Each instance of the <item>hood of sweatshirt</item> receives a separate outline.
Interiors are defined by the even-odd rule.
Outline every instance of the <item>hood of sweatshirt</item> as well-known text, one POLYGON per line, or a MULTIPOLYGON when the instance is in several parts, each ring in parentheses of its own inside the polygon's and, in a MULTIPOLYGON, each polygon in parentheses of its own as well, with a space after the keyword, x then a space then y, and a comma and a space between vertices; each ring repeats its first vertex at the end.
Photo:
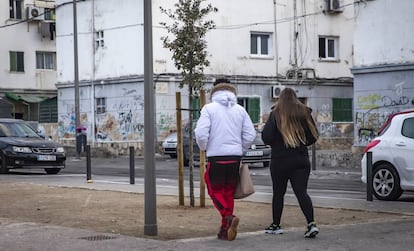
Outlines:
POLYGON ((213 87, 211 91, 211 101, 216 102, 229 107, 234 105, 237 104, 237 96, 236 98, 237 91, 236 87, 232 84, 225 83, 221 83, 213 87))

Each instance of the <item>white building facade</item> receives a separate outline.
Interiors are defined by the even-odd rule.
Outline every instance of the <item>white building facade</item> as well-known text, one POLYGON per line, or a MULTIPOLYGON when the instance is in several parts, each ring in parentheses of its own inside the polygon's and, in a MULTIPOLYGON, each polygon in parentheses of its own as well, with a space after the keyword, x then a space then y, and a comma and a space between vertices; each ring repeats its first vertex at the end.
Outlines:
POLYGON ((414 18, 412 14, 414 7, 414 2, 409 0, 394 1, 388 0, 376 0, 362 3, 355 7, 356 17, 354 51, 354 66, 352 70, 355 79, 354 92, 355 109, 354 114, 355 120, 355 146, 364 146, 375 136, 389 114, 407 109, 414 109, 414 35, 411 30, 414 25, 414 18))
MULTIPOLYGON (((205 88, 209 89, 216 78, 225 76, 238 86, 239 103, 245 106, 255 124, 259 124, 264 121, 277 97, 277 91, 286 86, 295 88, 302 101, 312 108, 322 136, 327 141, 353 142, 353 119, 352 115, 353 79, 350 69, 352 65, 352 49, 354 22, 354 5, 352 0, 312 0, 308 1, 274 0, 262 0, 256 1, 240 0, 226 1, 212 0, 207 2, 218 8, 218 12, 210 14, 217 27, 206 35, 210 65, 205 71, 206 77, 205 88)), ((144 69, 143 52, 143 1, 129 0, 89 0, 77 3, 77 21, 78 33, 81 124, 86 127, 89 140, 97 144, 103 142, 122 143, 142 142, 144 137, 144 90, 143 75, 144 69)), ((154 78, 156 94, 156 123, 158 140, 162 140, 176 125, 176 111, 175 92, 182 92, 182 108, 189 108, 187 90, 178 88, 181 78, 171 58, 171 52, 164 48, 160 37, 168 35, 159 22, 172 22, 159 11, 159 6, 172 10, 176 1, 154 0, 152 4, 154 78)), ((59 128, 59 139, 73 139, 75 134, 75 122, 73 42, 73 18, 72 5, 68 4, 56 9, 58 24, 57 28, 59 128)), ((337 156, 325 155, 319 157, 336 162, 337 156)), ((66 1, 57 0, 57 7, 66 1)))
POLYGON ((9 1, 0 1, 0 35, 1 39, 0 48, 0 117, 12 118, 16 118, 44 123, 57 123, 57 90, 55 85, 57 80, 56 71, 56 57, 55 30, 54 1, 11 0, 9 1))

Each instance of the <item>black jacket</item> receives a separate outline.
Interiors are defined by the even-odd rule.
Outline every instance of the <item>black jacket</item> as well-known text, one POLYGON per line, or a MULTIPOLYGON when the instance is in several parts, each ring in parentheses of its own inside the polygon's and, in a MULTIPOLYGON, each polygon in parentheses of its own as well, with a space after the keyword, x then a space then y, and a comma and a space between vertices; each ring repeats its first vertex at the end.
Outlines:
POLYGON ((308 146, 316 142, 316 139, 312 135, 305 122, 305 120, 303 124, 305 128, 305 132, 307 139, 307 143, 294 148, 289 147, 285 146, 282 135, 276 124, 275 116, 274 111, 272 111, 263 129, 262 134, 262 139, 264 143, 272 147, 272 159, 279 158, 277 157, 295 156, 298 154, 308 156, 308 150, 307 146, 308 146))

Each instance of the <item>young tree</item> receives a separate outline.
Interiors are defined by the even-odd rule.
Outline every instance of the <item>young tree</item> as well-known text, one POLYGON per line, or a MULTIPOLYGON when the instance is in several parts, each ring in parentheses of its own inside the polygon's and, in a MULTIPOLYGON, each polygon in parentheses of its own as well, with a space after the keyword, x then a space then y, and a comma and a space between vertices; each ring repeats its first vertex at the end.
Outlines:
MULTIPOLYGON (((172 53, 172 58, 177 69, 181 71, 182 81, 180 84, 181 89, 184 85, 188 85, 189 95, 189 105, 191 106, 193 98, 198 96, 203 87, 203 82, 205 78, 204 73, 204 68, 210 65, 207 58, 208 54, 206 50, 207 44, 204 38, 208 31, 215 28, 214 22, 210 20, 203 20, 212 12, 217 12, 218 10, 210 4, 203 4, 204 0, 180 0, 174 5, 175 11, 165 9, 160 7, 161 12, 165 14, 172 20, 172 24, 168 24, 164 22, 159 23, 167 29, 168 33, 172 34, 174 38, 166 36, 161 38, 163 42, 164 47, 169 49, 172 53)), ((189 117, 189 147, 190 151, 189 156, 190 180, 190 205, 194 207, 193 158, 193 113, 190 108, 189 117)))

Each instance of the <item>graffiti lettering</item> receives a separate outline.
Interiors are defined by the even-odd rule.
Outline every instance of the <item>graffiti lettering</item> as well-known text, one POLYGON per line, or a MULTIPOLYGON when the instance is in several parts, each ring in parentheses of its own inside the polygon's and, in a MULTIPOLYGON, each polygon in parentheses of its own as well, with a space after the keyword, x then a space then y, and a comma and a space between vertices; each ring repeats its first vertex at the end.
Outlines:
POLYGON ((410 99, 408 97, 404 96, 399 97, 397 100, 393 100, 392 98, 388 96, 384 96, 383 98, 382 96, 383 107, 393 106, 404 105, 408 104, 410 101, 410 99))

